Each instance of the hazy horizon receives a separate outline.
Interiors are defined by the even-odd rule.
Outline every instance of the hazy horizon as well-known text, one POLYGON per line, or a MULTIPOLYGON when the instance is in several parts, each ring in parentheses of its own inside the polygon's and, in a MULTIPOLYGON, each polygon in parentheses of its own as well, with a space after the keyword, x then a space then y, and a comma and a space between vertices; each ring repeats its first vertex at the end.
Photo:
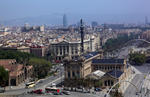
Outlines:
MULTIPOLYGON (((56 21, 56 25, 62 23, 61 19, 63 14, 67 14, 69 24, 76 23, 80 18, 84 18, 86 22, 97 21, 101 23, 105 22, 112 23, 143 23, 146 15, 149 19, 150 13, 147 12, 149 12, 150 6, 149 7, 150 1, 148 0, 60 0, 12 0, 0 0, 0 21, 8 21, 16 19, 29 18, 34 19, 34 18, 38 19, 34 22, 38 22, 41 17, 45 17, 47 18, 44 20, 49 19, 45 16, 49 16, 50 20, 48 21, 53 23, 54 19, 56 21)), ((31 20, 27 20, 28 23, 31 20)), ((26 22, 25 20, 21 20, 25 22, 26 22)))

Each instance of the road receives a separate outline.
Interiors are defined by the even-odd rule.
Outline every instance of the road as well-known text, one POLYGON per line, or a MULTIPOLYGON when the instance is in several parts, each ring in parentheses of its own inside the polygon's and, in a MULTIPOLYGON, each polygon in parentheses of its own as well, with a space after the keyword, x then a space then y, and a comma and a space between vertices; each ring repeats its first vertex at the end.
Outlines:
POLYGON ((3 94, 20 94, 25 92, 30 91, 34 89, 41 89, 45 90, 45 86, 46 87, 53 83, 57 83, 55 84, 61 83, 62 80, 63 82, 64 76, 64 71, 63 66, 60 66, 59 68, 59 72, 57 76, 51 76, 45 79, 45 81, 44 79, 42 83, 35 84, 37 85, 33 88, 28 89, 24 88, 14 89, 8 90, 3 94))
POLYGON ((124 94, 124 97, 138 97, 138 95, 136 95, 136 92, 140 91, 142 82, 144 78, 144 75, 142 74, 137 74, 132 81, 132 82, 138 89, 138 90, 132 85, 130 84, 126 90, 124 94))

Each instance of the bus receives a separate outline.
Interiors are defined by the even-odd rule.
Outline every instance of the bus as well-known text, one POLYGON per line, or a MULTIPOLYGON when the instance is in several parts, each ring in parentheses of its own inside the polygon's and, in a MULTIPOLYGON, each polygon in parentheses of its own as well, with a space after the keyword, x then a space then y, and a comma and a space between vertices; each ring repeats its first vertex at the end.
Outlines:
POLYGON ((35 83, 33 82, 28 82, 30 83, 26 83, 26 88, 30 88, 35 87, 35 83))
POLYGON ((61 89, 54 87, 46 87, 45 90, 46 93, 61 93, 61 89))

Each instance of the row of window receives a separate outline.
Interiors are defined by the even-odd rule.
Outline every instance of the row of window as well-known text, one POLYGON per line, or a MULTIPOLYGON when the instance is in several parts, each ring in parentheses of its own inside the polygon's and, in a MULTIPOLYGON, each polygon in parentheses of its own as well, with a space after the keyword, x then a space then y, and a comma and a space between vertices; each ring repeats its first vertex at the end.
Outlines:
POLYGON ((114 82, 111 80, 107 80, 104 82, 105 86, 113 86, 114 82))
POLYGON ((115 83, 111 80, 107 80, 104 82, 105 86, 113 86, 114 84, 115 83))
MULTIPOLYGON (((66 53, 66 49, 60 49, 60 55, 64 54, 68 54, 69 52, 69 51, 68 49, 66 53)), ((78 54, 78 49, 74 49, 76 50, 72 49, 71 53, 74 54, 78 54)), ((56 49, 56 53, 58 56, 59 52, 58 54, 58 49, 56 49)))
MULTIPOLYGON (((79 78, 80 76, 80 72, 78 70, 77 72, 73 71, 72 70, 72 78, 76 78, 75 77, 79 78)), ((68 78, 71 78, 71 72, 69 70, 68 73, 68 78)))
POLYGON ((121 67, 119 66, 103 66, 95 65, 94 68, 96 70, 121 70, 121 67))

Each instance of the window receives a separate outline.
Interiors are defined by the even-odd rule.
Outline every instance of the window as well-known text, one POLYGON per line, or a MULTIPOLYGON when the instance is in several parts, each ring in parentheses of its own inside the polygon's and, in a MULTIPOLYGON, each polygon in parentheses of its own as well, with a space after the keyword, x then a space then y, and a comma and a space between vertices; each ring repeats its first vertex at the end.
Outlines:
POLYGON ((111 85, 112 87, 114 83, 111 79, 111 85))
POLYGON ((68 71, 68 78, 70 78, 70 71, 68 71))
POLYGON ((104 82, 105 86, 107 86, 107 81, 104 82))
POLYGON ((95 66, 95 70, 98 70, 98 66, 96 64, 95 66))
POLYGON ((110 86, 110 80, 108 80, 108 86, 110 86))
POLYGON ((109 70, 109 65, 107 69, 109 70))
POLYGON ((67 53, 69 53, 69 46, 67 46, 67 53))
POLYGON ((110 70, 112 70, 112 66, 110 66, 110 70))
POLYGON ((80 78, 80 73, 81 72, 77 71, 77 77, 80 78))
POLYGON ((75 77, 75 73, 76 72, 72 71, 72 77, 75 77))

